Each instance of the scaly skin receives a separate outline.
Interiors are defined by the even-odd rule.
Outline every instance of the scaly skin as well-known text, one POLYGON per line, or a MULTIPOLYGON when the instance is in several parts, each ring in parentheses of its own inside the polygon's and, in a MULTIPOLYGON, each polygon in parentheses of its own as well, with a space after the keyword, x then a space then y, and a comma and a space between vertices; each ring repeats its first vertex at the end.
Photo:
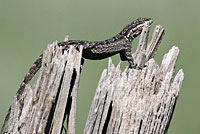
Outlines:
MULTIPOLYGON (((122 61, 128 61, 130 65, 130 68, 135 68, 134 62, 133 59, 131 52, 132 48, 132 42, 134 38, 141 34, 144 24, 146 23, 150 25, 152 23, 152 19, 150 18, 138 18, 138 19, 134 21, 128 25, 119 33, 113 37, 109 39, 102 41, 97 41, 95 42, 83 40, 70 40, 66 42, 62 42, 58 43, 58 45, 63 47, 63 49, 67 49, 70 45, 77 47, 81 45, 83 45, 83 55, 82 53, 83 58, 93 60, 98 60, 110 57, 116 54, 120 54, 120 57, 122 61)), ((34 63, 32 67, 30 68, 28 73, 26 75, 17 93, 17 97, 19 101, 19 99, 20 95, 23 91, 25 87, 30 81, 35 74, 40 68, 41 67, 42 59, 42 54, 34 63)))

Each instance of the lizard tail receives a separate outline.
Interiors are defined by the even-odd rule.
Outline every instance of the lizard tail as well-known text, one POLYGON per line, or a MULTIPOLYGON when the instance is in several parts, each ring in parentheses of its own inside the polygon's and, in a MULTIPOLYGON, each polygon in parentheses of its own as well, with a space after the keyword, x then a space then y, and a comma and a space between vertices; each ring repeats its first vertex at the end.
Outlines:
MULTIPOLYGON (((33 77, 37 72, 40 68, 42 63, 43 54, 41 54, 38 59, 34 62, 31 68, 30 68, 28 72, 24 78, 24 79, 19 88, 19 89, 16 94, 17 95, 17 99, 19 100, 21 95, 24 91, 26 85, 31 81, 33 77)), ((66 42, 62 42, 57 45, 62 46, 68 46, 65 44, 67 44, 66 42)))
MULTIPOLYGON (((25 87, 31 80, 38 70, 40 69, 42 62, 43 55, 39 55, 41 56, 35 61, 33 65, 29 70, 25 77, 24 78, 24 79, 21 85, 20 86, 20 87, 16 94, 17 98, 17 100, 20 100, 19 102, 20 104, 19 106, 21 111, 23 104, 23 100, 21 100, 20 99, 21 96, 24 91, 25 87)), ((6 128, 5 129, 6 124, 8 121, 10 117, 11 107, 11 105, 6 116, 3 126, 2 125, 1 133, 5 133, 4 132, 6 128)))
POLYGON ((33 77, 37 72, 40 68, 42 63, 43 54, 42 53, 38 59, 37 59, 29 70, 25 77, 24 78, 23 82, 22 82, 18 91, 16 95, 17 95, 17 99, 19 100, 21 95, 23 92, 26 85, 30 82, 33 77))

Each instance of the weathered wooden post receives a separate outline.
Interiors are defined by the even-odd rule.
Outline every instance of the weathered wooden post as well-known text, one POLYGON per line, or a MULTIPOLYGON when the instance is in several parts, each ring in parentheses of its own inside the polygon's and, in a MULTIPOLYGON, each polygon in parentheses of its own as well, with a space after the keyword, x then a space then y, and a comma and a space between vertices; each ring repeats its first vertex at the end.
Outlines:
POLYGON ((164 29, 160 26, 156 27, 151 40, 149 44, 146 47, 149 28, 150 27, 146 26, 141 34, 140 39, 137 50, 134 55, 135 62, 141 70, 131 69, 126 68, 122 73, 120 67, 120 63, 116 68, 112 63, 111 59, 109 59, 108 68, 104 70, 98 84, 96 91, 90 110, 84 131, 85 134, 163 134, 167 133, 167 132, 173 113, 178 95, 180 91, 184 75, 182 70, 180 70, 175 77, 175 66, 179 51, 178 47, 173 46, 171 50, 165 55, 160 68, 156 62, 152 59, 159 45, 164 33, 164 29))
POLYGON ((77 92, 79 81, 81 68, 82 46, 78 52, 76 48, 72 47, 67 51, 63 51, 61 47, 58 47, 57 42, 56 42, 48 46, 43 55, 42 65, 40 70, 39 77, 36 83, 31 87, 30 85, 26 85, 25 88, 21 94, 19 101, 15 95, 7 116, 5 120, 2 128, 1 133, 16 134, 40 134, 47 133, 58 134, 62 132, 63 128, 63 123, 67 115, 68 120, 68 124, 67 132, 70 134, 76 134, 75 130, 76 112, 77 92))
MULTIPOLYGON (((174 46, 172 48, 164 57, 161 66, 159 67, 153 58, 164 34, 164 29, 159 24, 155 29, 151 39, 147 46, 148 35, 150 28, 147 24, 141 34, 137 50, 133 55, 136 66, 137 65, 136 69, 129 69, 127 68, 122 72, 120 68, 120 63, 116 68, 112 63, 111 59, 109 57, 108 69, 104 70, 100 79, 90 110, 84 131, 85 134, 159 134, 166 134, 171 120, 184 77, 185 76, 181 68, 175 76, 175 65, 178 57, 179 51, 178 47, 174 46)), ((81 69, 83 64, 82 59, 82 47, 79 48, 79 51, 72 47, 64 52, 60 46, 59 48, 56 41, 46 49, 44 53, 38 80, 33 86, 26 85, 22 93, 20 93, 20 97, 15 96, 7 115, 2 128, 1 133, 16 134, 20 133, 25 134, 34 134, 38 133, 59 134, 64 130, 63 123, 67 117, 67 127, 66 132, 69 134, 76 134, 76 111, 77 93, 81 69)))

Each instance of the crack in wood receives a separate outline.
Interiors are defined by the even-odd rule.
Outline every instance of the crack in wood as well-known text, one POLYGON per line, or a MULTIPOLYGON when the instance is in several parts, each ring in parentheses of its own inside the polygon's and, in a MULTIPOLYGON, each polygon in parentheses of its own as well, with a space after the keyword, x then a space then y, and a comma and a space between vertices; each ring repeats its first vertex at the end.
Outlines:
POLYGON ((112 109, 112 101, 111 101, 109 106, 108 111, 105 122, 104 121, 104 126, 102 132, 102 134, 106 134, 109 122, 111 117, 112 109))
POLYGON ((156 62, 152 59, 159 45, 164 34, 164 29, 159 24, 154 31, 152 39, 148 45, 153 45, 145 47, 146 41, 148 33, 144 31, 141 37, 140 42, 137 51, 133 56, 134 56, 136 64, 142 66, 146 66, 140 70, 125 69, 122 73, 119 66, 115 67, 112 62, 109 58, 108 69, 103 71, 102 75, 97 88, 96 92, 88 117, 84 131, 84 134, 95 134, 99 133, 116 134, 120 133, 135 134, 143 134, 147 133, 156 134, 164 134, 167 132, 174 110, 176 101, 181 88, 182 83, 184 76, 182 69, 175 75, 175 66, 179 51, 178 47, 173 46, 171 50, 165 55, 160 68, 156 62), (99 108, 99 105, 106 102, 112 102, 113 107, 111 115, 109 114, 105 117, 100 120, 95 120, 95 124, 92 118, 101 116, 105 111, 109 111, 111 104, 109 107, 99 108), (100 126, 104 126, 102 132, 93 131, 94 128, 98 128, 100 126), (147 62, 144 63, 141 59, 145 58, 140 53, 140 49, 143 54, 147 54, 146 55, 147 62), (104 96, 103 92, 108 92, 106 99, 102 96, 104 96), (106 120, 105 122, 101 120, 106 120))

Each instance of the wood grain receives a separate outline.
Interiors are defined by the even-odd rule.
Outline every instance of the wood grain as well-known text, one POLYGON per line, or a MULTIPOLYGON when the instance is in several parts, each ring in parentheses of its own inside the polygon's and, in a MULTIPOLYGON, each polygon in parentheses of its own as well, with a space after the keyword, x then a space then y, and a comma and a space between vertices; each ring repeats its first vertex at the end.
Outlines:
POLYGON ((82 51, 82 46, 78 52, 72 45, 68 50, 63 52, 62 47, 59 47, 55 41, 53 44, 49 45, 47 49, 44 51, 43 56, 42 64, 37 82, 31 87, 30 85, 26 85, 24 91, 20 97, 20 101, 17 101, 17 96, 14 97, 9 113, 9 117, 2 129, 1 133, 24 134, 37 134, 48 133, 57 134, 62 132, 63 126, 63 122, 65 119, 67 113, 68 122, 68 126, 67 130, 69 134, 75 134, 75 127, 76 114, 77 92, 79 82, 80 74, 82 51))
POLYGON ((174 46, 169 51, 164 57, 160 68, 153 58, 161 40, 164 33, 164 29, 160 26, 156 26, 155 30, 151 39, 150 43, 146 47, 148 36, 149 28, 150 27, 146 26, 141 34, 139 42, 138 47, 134 55, 135 63, 139 66, 145 66, 142 70, 130 69, 126 68, 123 72, 120 68, 120 63, 115 67, 112 62, 111 58, 109 58, 108 69, 104 70, 99 81, 93 101, 89 112, 88 117, 84 131, 85 134, 155 134, 163 134, 167 133, 168 128, 175 108, 176 103, 182 84, 184 78, 184 74, 181 68, 175 76, 175 67, 179 52, 178 47, 174 46), (148 62, 144 62, 145 59, 148 62))

